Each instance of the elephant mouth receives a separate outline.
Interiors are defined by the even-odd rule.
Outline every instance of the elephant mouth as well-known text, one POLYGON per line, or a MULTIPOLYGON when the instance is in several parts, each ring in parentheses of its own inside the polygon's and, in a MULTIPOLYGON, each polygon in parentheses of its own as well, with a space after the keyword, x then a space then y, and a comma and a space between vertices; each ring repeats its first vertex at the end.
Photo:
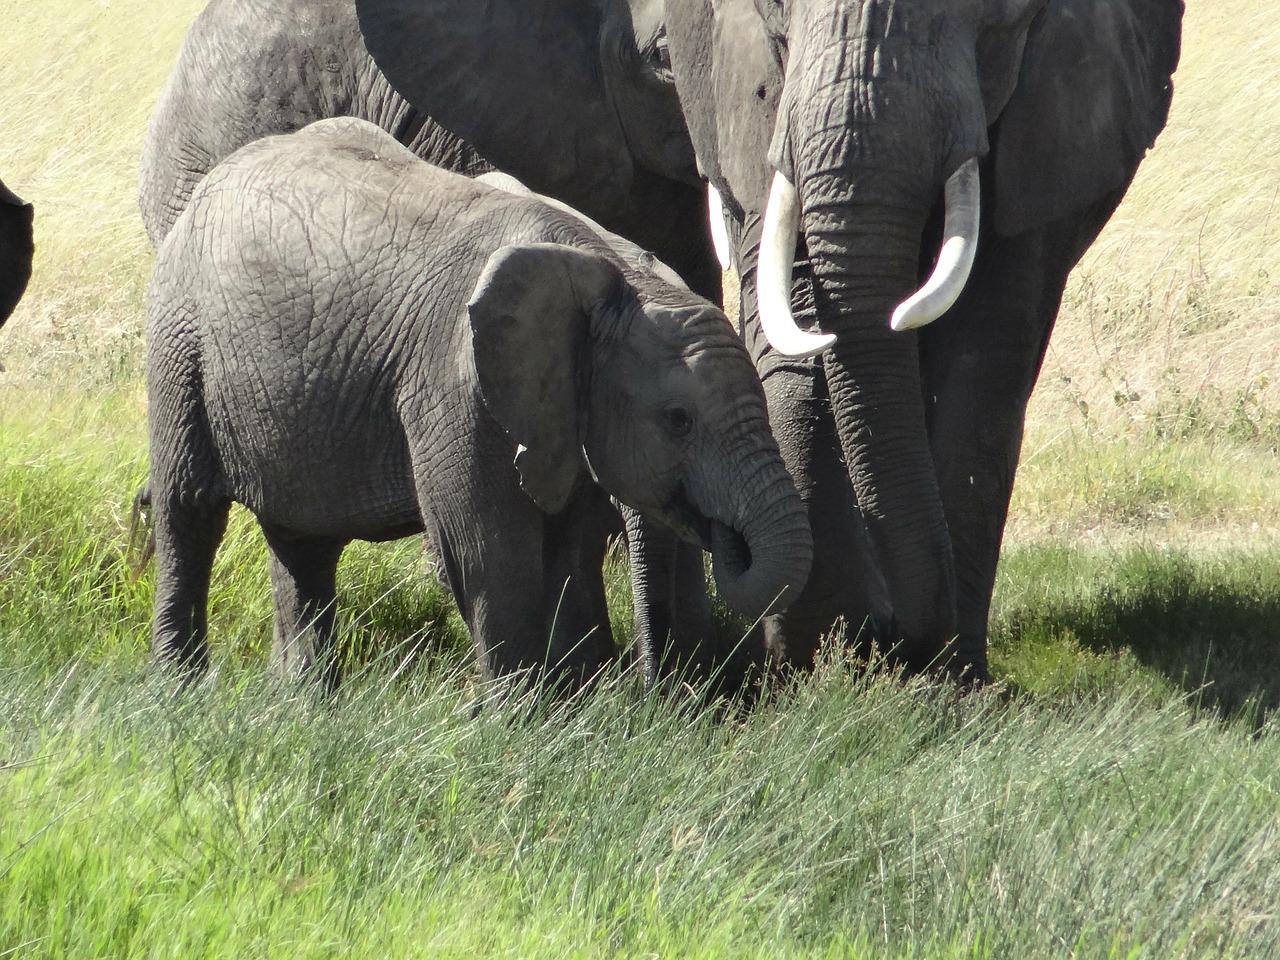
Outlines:
POLYGON ((669 524, 683 539, 696 544, 709 553, 727 550, 735 557, 743 558, 745 567, 750 565, 750 552, 745 536, 729 525, 705 516, 690 500, 682 484, 668 503, 669 524))
POLYGON ((690 499, 683 484, 679 484, 666 504, 664 521, 683 539, 698 545, 704 550, 710 551, 712 547, 712 528, 714 522, 699 511, 690 499))

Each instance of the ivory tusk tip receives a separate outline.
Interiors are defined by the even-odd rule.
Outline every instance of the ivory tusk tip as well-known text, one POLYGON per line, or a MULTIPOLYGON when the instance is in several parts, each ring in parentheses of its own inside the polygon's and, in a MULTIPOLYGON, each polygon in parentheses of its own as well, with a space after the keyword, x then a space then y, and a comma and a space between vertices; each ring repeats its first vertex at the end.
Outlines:
POLYGON ((718 242, 715 246, 715 251, 718 263, 722 271, 729 271, 733 266, 732 259, 727 250, 727 246, 721 246, 718 242))
POLYGON ((733 265, 733 260, 725 217, 722 198, 716 187, 708 181, 708 211, 710 232, 714 251, 722 271, 728 271, 733 265))
POLYGON ((890 320, 890 328, 896 332, 903 332, 916 329, 928 325, 934 318, 930 317, 925 313, 917 309, 915 304, 910 301, 905 301, 894 310, 890 320))

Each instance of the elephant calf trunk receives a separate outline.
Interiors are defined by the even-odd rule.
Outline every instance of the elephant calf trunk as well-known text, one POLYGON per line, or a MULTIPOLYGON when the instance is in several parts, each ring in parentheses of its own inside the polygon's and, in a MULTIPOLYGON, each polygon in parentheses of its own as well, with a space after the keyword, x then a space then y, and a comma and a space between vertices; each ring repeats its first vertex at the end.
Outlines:
POLYGON ((742 534, 719 522, 713 524, 712 537, 713 572, 720 595, 736 613, 752 620, 784 610, 803 588, 807 580, 813 556, 812 535, 801 511, 801 521, 781 524, 774 529, 749 529, 742 534))

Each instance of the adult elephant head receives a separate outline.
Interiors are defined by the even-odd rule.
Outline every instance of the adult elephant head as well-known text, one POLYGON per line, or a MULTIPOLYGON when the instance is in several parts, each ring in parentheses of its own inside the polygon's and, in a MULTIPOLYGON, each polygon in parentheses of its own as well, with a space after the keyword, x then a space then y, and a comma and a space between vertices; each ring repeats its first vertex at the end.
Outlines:
POLYGON ((25 290, 31 274, 34 249, 33 238, 33 208, 10 191, 0 181, 0 326, 9 317, 25 290))
MULTIPOLYGON (((670 57, 698 158, 739 233, 738 264, 749 276, 758 256, 759 329, 752 315, 745 330, 766 383, 776 433, 809 505, 817 540, 809 587, 770 641, 785 659, 805 660, 830 615, 873 616, 909 665, 929 662, 959 635, 959 667, 985 674, 985 623, 1026 405, 1069 271, 1110 214, 1167 117, 1183 3, 1170 0, 665 0, 670 57), (937 332, 909 332, 947 314, 937 332), (816 323, 825 336, 798 327, 795 315, 816 323), (847 557, 865 553, 861 575, 847 557), (833 482, 833 463, 848 476, 833 482)), ((748 314, 756 298, 743 291, 748 314)))

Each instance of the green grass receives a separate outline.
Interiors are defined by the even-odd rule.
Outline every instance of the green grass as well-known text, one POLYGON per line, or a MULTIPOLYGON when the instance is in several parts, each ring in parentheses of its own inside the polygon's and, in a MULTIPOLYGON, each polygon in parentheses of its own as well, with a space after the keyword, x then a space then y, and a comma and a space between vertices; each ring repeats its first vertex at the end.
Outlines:
POLYGON ((1042 540, 1047 536, 1079 539, 1099 532, 1170 537, 1175 532, 1196 529, 1208 535, 1211 530, 1234 531, 1241 538, 1256 542, 1263 538, 1262 528, 1275 529, 1280 523, 1280 460, 1273 449, 1244 438, 1234 439, 1224 431, 1173 436, 1159 434, 1149 426, 1121 433, 1091 429, 1088 423, 1063 427, 1060 421, 1051 434, 1043 425, 1033 425, 1028 432, 1011 511, 1011 534, 1017 541, 1042 540))
POLYGON ((1130 694, 1077 702, 1010 701, 867 676, 837 660, 737 723, 636 694, 628 679, 563 710, 516 704, 475 710, 479 691, 457 670, 424 671, 396 684, 376 667, 329 705, 287 694, 254 672, 230 675, 175 702, 145 682, 112 680, 82 669, 35 688, 10 673, 1 745, 8 760, 0 780, 0 941, 32 956, 447 955, 578 956, 1261 956, 1280 946, 1273 922, 1277 740, 1269 727, 1260 735, 1130 694))
MULTIPOLYGON (((19 956, 290 956, 1255 957, 1280 948, 1275 889, 1279 675, 1272 652, 1280 602, 1280 553, 1203 555, 1138 547, 1098 554, 1054 543, 1012 549, 1001 570, 992 653, 1004 686, 978 696, 873 672, 830 649, 815 676, 769 693, 752 713, 707 709, 685 695, 645 697, 625 670, 569 706, 494 700, 476 679, 463 633, 414 540, 352 551, 341 567, 342 625, 354 676, 331 702, 271 681, 263 667, 271 612, 260 535, 239 516, 215 569, 212 629, 216 669, 211 681, 178 698, 146 668, 151 576, 134 577, 126 556, 130 501, 144 470, 138 394, 118 388, 82 394, 11 392, 0 421, 0 924, 0 950, 19 956)), ((616 616, 626 621, 625 593, 615 589, 616 616)))
MULTIPOLYGON (((135 391, 103 388, 75 396, 60 390, 0 390, 0 572, 0 618, 7 630, 0 637, 0 653, 8 663, 42 663, 55 670, 72 658, 97 665, 135 659, 146 650, 152 595, 150 574, 139 575, 135 565, 146 532, 133 533, 133 499, 145 477, 145 408, 135 391), (27 637, 41 637, 40 647, 28 649, 27 637)), ((435 578, 417 539, 390 544, 356 544, 343 556, 341 621, 354 638, 347 646, 352 668, 394 649, 407 658, 438 652, 458 660, 466 646, 464 629, 448 595, 435 578)), ((215 567, 210 604, 211 626, 229 660, 257 662, 269 646, 271 610, 265 547, 258 526, 244 510, 235 509, 215 567)))
POLYGON ((993 638, 998 671, 1017 686, 1055 696, 1078 692, 1105 695, 1134 681, 1158 701, 1176 692, 1193 702, 1243 720, 1263 721, 1275 713, 1280 697, 1280 552, 1220 551, 1206 555, 1185 550, 1138 545, 1118 551, 1087 551, 1056 544, 1010 551, 1003 559, 995 612, 993 638))

